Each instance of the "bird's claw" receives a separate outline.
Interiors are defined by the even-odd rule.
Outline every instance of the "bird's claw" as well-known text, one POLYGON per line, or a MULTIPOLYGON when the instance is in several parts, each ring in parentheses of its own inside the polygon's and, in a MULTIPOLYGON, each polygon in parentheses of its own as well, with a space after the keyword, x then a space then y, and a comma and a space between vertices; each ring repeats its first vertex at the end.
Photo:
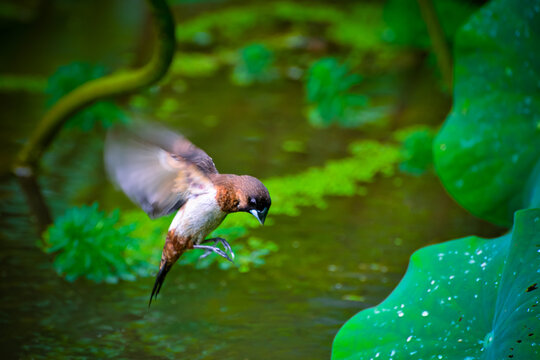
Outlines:
POLYGON ((225 239, 221 238, 214 238, 210 239, 207 239, 202 242, 202 244, 213 241, 214 246, 202 245, 194 245, 194 248, 202 249, 206 250, 204 254, 200 256, 200 260, 201 259, 206 257, 213 252, 223 257, 229 261, 233 263, 235 257, 234 253, 231 248, 229 243, 225 239), (226 252, 225 252, 216 246, 215 247, 216 243, 221 243, 223 246, 226 252), (230 256, 226 253, 227 251, 230 255, 230 256))

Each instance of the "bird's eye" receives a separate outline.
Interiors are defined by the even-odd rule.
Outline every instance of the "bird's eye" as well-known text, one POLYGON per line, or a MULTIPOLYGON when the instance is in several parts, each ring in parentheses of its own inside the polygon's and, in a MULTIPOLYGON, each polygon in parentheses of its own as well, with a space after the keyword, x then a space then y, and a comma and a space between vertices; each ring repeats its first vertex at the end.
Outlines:
POLYGON ((256 199, 252 198, 251 197, 249 201, 250 205, 256 205, 256 199))

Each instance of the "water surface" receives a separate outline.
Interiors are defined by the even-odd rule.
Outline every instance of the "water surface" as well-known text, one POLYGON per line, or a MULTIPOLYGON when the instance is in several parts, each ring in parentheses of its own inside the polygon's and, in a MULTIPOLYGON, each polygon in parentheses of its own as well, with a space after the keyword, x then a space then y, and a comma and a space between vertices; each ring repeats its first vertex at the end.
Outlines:
MULTIPOLYGON (((274 225, 255 229, 252 235, 277 243, 279 251, 267 257, 263 266, 242 274, 235 269, 223 271, 216 266, 200 270, 187 266, 174 266, 157 300, 148 311, 147 302, 154 280, 150 277, 114 285, 96 284, 82 279, 70 284, 57 276, 51 265, 51 259, 35 246, 38 241, 17 184, 5 171, 16 150, 37 121, 44 98, 38 95, 8 96, 1 99, 6 115, 18 121, 3 121, 1 139, 5 150, 1 192, 1 264, 0 343, 4 356, 11 358, 101 358, 166 359, 329 359, 332 340, 341 325, 355 313, 380 302, 391 292, 405 272, 410 254, 422 246, 474 234, 489 237, 497 235, 502 231, 469 215, 450 199, 432 173, 417 177, 398 173, 391 177, 378 176, 367 188, 367 196, 330 198, 326 209, 304 208, 298 217, 271 216, 274 225)), ((369 138, 391 141, 391 130, 314 129, 303 117, 304 95, 301 83, 287 81, 251 88, 238 88, 229 83, 227 75, 220 73, 213 78, 189 81, 187 92, 177 93, 169 86, 161 90, 149 109, 136 115, 164 122, 181 131, 210 154, 221 172, 250 174, 263 178, 298 173, 312 166, 323 166, 326 160, 347 157, 347 146, 354 140, 369 138), (170 96, 180 103, 179 110, 161 119, 156 114, 159 103, 170 96), (304 144, 304 152, 287 152, 282 145, 290 139, 304 144)), ((56 216, 72 205, 98 201, 106 209, 134 209, 133 205, 107 182, 103 174, 100 135, 95 133, 71 139, 61 136, 52 150, 55 167, 45 167, 41 178, 48 200, 56 216)), ((383 91, 386 104, 397 105, 400 90, 405 86, 412 90, 406 106, 393 128, 416 123, 439 124, 448 108, 448 102, 428 71, 395 74, 387 78, 367 79, 363 86, 366 91, 383 91)), ((62 38, 53 25, 51 32, 40 34, 45 39, 62 38)), ((50 55, 50 67, 59 66, 66 57, 50 55)), ((86 56, 86 52, 80 49, 77 55, 86 56)), ((102 52, 111 52, 105 44, 102 52)))

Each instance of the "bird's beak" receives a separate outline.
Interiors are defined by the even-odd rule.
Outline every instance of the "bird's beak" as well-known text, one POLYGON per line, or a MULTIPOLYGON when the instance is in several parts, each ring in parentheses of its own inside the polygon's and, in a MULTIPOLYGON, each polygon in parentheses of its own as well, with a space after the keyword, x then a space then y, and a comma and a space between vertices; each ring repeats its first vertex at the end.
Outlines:
POLYGON ((253 209, 249 211, 251 214, 257 218, 261 225, 264 225, 265 219, 268 213, 268 208, 264 208, 264 209, 260 211, 253 209))

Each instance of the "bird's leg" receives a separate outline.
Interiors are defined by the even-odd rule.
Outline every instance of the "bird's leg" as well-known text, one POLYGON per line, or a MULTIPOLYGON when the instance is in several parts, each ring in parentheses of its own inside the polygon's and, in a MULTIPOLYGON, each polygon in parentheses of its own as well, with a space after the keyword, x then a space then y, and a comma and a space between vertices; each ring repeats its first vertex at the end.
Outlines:
POLYGON ((215 238, 207 239, 202 242, 203 244, 207 242, 213 241, 213 245, 216 245, 214 244, 218 243, 222 244, 226 252, 230 254, 230 256, 234 261, 235 256, 229 243, 223 238, 220 238, 219 237, 215 238))
POLYGON ((231 262, 233 262, 233 261, 227 254, 217 247, 212 246, 200 245, 194 245, 193 248, 200 249, 204 249, 208 252, 202 255, 205 256, 210 252, 208 251, 214 252, 223 257, 231 262))
POLYGON ((209 242, 213 242, 213 246, 199 245, 194 245, 194 248, 206 249, 206 252, 199 258, 204 258, 212 252, 216 253, 230 261, 233 262, 235 256, 232 250, 230 245, 225 239, 221 238, 210 238, 212 239, 207 239, 201 242, 201 244, 207 243, 209 242), (215 247, 216 243, 221 243, 223 246, 226 252, 223 251, 216 246, 215 247), (227 251, 230 255, 230 258, 226 253, 227 251))

